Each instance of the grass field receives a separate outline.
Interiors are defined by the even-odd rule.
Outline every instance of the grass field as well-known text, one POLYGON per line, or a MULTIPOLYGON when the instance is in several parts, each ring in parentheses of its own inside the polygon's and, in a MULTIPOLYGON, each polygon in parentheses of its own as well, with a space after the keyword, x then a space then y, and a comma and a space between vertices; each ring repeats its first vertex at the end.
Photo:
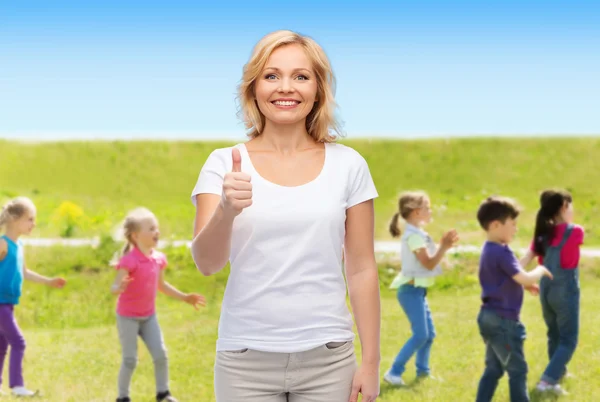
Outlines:
MULTIPOLYGON (((596 217, 599 213, 598 194, 600 171, 597 167, 597 159, 600 155, 600 138, 582 138, 575 139, 462 139, 427 141, 343 141, 356 149, 367 159, 380 196, 376 201, 377 238, 386 239, 388 221, 397 208, 397 193, 407 189, 425 189, 432 197, 435 220, 430 227, 430 232, 437 237, 445 228, 456 227, 465 243, 478 243, 483 239, 474 217, 479 201, 491 194, 502 194, 515 197, 525 208, 515 246, 524 246, 531 237, 539 192, 546 187, 559 186, 571 190, 575 199, 577 221, 586 227, 586 245, 600 245, 600 233, 596 217)), ((153 209, 160 219, 164 238, 186 239, 191 236, 194 211, 189 197, 203 163, 212 149, 232 144, 215 142, 75 142, 36 144, 0 141, 0 201, 20 194, 32 197, 39 207, 39 226, 35 236, 57 236, 61 233, 76 237, 91 236, 113 230, 128 209, 141 204, 153 209), (76 205, 60 205, 68 200, 76 205)))
MULTIPOLYGON (((42 391, 41 401, 114 401, 120 356, 114 317, 114 298, 108 291, 114 273, 105 265, 118 246, 108 240, 98 248, 31 248, 27 250, 27 259, 31 268, 47 275, 65 276, 69 284, 62 291, 26 282, 21 305, 17 307, 17 316, 28 342, 25 365, 26 385, 42 391)), ((383 384, 380 400, 390 402, 400 401, 411 402, 423 401, 458 402, 474 400, 478 379, 482 372, 484 347, 479 337, 475 320, 479 305, 479 289, 475 275, 477 257, 465 255, 456 255, 448 257, 447 272, 430 293, 429 299, 438 333, 432 352, 432 369, 443 381, 414 384, 414 360, 407 371, 408 388, 395 390, 383 384)), ((205 278, 195 270, 188 250, 184 248, 171 248, 166 250, 170 263, 167 279, 184 291, 197 291, 206 295, 209 304, 199 312, 180 302, 159 295, 158 312, 169 353, 172 392, 183 401, 213 402, 212 373, 218 318, 227 272, 205 278)), ((600 393, 600 353, 597 348, 600 337, 600 317, 597 313, 600 302, 600 270, 597 260, 585 260, 582 265, 582 321, 579 347, 569 368, 576 377, 567 381, 565 386, 572 394, 564 400, 593 402, 600 393)), ((410 327, 396 301, 394 292, 387 289, 397 267, 382 263, 380 267, 383 311, 382 338, 382 374, 409 335, 410 327)), ((545 331, 538 300, 527 294, 522 318, 527 328, 526 356, 530 366, 529 385, 533 388, 547 361, 545 354, 545 331)), ((140 342, 139 364, 133 379, 132 396, 135 401, 153 401, 154 387, 151 358, 140 342)), ((507 381, 505 376, 497 392, 496 401, 508 401, 507 381)), ((543 400, 534 394, 532 401, 543 400)), ((358 341, 355 348, 360 356, 358 341)))

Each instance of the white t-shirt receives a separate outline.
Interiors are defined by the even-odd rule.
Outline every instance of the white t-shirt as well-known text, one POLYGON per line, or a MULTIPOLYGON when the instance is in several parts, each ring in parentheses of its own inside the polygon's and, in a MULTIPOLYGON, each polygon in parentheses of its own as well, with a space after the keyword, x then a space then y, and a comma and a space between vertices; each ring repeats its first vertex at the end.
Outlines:
MULTIPOLYGON (((346 287, 341 262, 345 229, 346 209, 378 196, 366 160, 352 148, 339 144, 325 144, 325 164, 316 179, 304 185, 292 187, 280 186, 261 177, 253 167, 244 143, 237 145, 242 158, 242 171, 250 175, 253 188, 253 204, 234 219, 230 259, 231 269, 224 295, 219 325, 217 351, 242 349, 246 348, 268 352, 293 353, 312 349, 332 341, 350 341, 354 339, 353 322, 346 303, 346 287)), ((206 160, 192 194, 192 203, 198 193, 209 193, 221 195, 224 175, 232 169, 231 147, 214 150, 206 160)))

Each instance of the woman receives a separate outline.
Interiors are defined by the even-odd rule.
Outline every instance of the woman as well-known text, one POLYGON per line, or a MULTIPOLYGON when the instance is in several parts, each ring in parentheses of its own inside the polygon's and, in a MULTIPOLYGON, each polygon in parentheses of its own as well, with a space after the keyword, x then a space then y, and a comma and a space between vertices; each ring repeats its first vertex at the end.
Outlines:
POLYGON ((192 246, 192 255, 199 270, 205 275, 217 274, 230 260, 231 269, 222 305, 215 368, 215 394, 218 402, 244 401, 337 402, 357 401, 360 392, 364 401, 374 401, 379 392, 380 332, 380 311, 378 277, 374 254, 374 218, 373 201, 377 193, 366 162, 355 150, 335 142, 339 127, 334 117, 334 78, 328 59, 321 47, 310 38, 288 31, 277 31, 266 36, 259 42, 245 67, 239 95, 250 141, 213 151, 202 168, 191 198, 196 206, 195 235, 192 246), (353 341, 353 321, 346 304, 346 287, 342 267, 342 248, 350 298, 362 347, 362 363, 357 370, 353 341))

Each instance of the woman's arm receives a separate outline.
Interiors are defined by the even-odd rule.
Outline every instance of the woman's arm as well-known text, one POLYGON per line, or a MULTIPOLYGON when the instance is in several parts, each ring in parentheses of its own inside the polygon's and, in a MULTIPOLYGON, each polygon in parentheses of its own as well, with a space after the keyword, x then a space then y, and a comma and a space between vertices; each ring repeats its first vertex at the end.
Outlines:
POLYGON ((380 299, 378 274, 374 251, 374 222, 373 201, 366 201, 347 210, 345 249, 345 267, 350 299, 363 349, 362 353, 363 362, 378 364, 380 359, 379 339, 380 335, 380 299))
POLYGON ((345 267, 350 299, 361 344, 362 356, 362 364, 354 383, 353 390, 353 398, 360 389, 363 395, 363 400, 374 400, 379 392, 380 334, 380 299, 378 274, 374 250, 374 212, 373 201, 369 200, 351 207, 347 211, 345 247, 345 267))
POLYGON ((194 238, 192 242, 191 250, 193 259, 197 267, 203 274, 207 276, 218 273, 227 263, 230 254, 232 229, 234 217, 226 215, 220 205, 221 197, 214 194, 198 194, 196 197, 196 215, 194 229, 194 238))
POLYGON ((251 178, 249 174, 241 172, 241 156, 238 149, 232 148, 232 171, 224 174, 221 196, 210 193, 196 194, 196 216, 194 228, 194 238, 191 249, 193 259, 198 269, 205 275, 211 275, 220 271, 226 264, 229 258, 231 243, 232 228, 235 217, 241 213, 243 209, 252 205, 252 189, 251 178))

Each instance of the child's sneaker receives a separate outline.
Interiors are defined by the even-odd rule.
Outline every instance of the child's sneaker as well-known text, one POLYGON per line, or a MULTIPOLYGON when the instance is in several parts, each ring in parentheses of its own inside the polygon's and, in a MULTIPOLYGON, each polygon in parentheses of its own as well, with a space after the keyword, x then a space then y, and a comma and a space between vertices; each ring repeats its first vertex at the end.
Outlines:
POLYGON ((166 391, 157 393, 156 398, 157 402, 178 402, 177 399, 172 396, 168 390, 166 391))
POLYGON ((118 398, 117 397, 116 402, 131 402, 131 399, 128 397, 124 397, 122 398, 118 398))
POLYGON ((568 395, 567 391, 566 391, 558 384, 550 384, 544 381, 540 381, 536 386, 536 390, 539 392, 551 392, 557 395, 568 395))
POLYGON ((434 376, 430 374, 420 374, 416 376, 417 381, 424 381, 424 380, 437 382, 441 382, 443 381, 440 377, 434 376))
POLYGON ((384 374, 383 380, 394 386, 404 386, 405 384, 401 376, 398 376, 391 374, 391 371, 389 371, 384 374))
POLYGON ((12 388, 12 393, 14 396, 23 397, 30 397, 38 395, 38 391, 32 391, 27 389, 23 386, 20 386, 12 388))
POLYGON ((572 379, 576 378, 576 376, 570 372, 566 371, 564 375, 560 377, 559 382, 561 382, 565 380, 566 379, 572 379))

